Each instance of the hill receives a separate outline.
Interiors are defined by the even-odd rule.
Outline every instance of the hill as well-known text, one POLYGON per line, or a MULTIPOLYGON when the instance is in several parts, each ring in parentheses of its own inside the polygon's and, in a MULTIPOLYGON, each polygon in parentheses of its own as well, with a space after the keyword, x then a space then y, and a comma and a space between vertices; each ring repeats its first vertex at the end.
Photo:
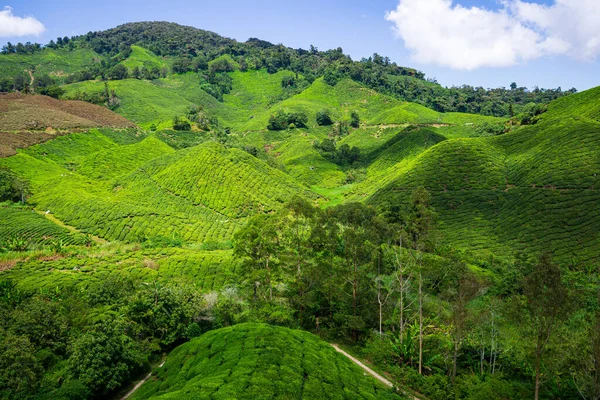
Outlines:
MULTIPOLYGON (((539 252, 550 249, 557 258, 565 262, 597 262, 600 249, 593 226, 600 222, 598 214, 589 205, 599 200, 598 186, 600 125, 593 118, 600 93, 596 88, 551 104, 548 111, 537 124, 524 127, 502 136, 443 140, 408 158, 396 150, 396 163, 381 164, 390 157, 385 154, 395 150, 392 145, 370 166, 378 171, 356 188, 350 198, 364 199, 371 204, 399 203, 416 187, 423 186, 432 192, 441 227, 448 243, 471 249, 486 249, 493 252, 509 254, 514 251, 539 252)), ((415 133, 405 131, 394 140, 401 143, 415 133)))
POLYGON ((5 157, 16 153, 16 149, 26 147, 49 140, 59 135, 74 131, 105 127, 116 128, 131 128, 136 127, 133 123, 106 108, 81 101, 61 101, 47 96, 35 95, 25 95, 16 93, 0 94, 0 157, 5 157))
POLYGON ((241 324, 209 332, 179 347, 169 354, 164 366, 156 369, 154 377, 146 383, 133 395, 132 399, 180 399, 184 398, 207 399, 339 399, 400 399, 372 378, 364 375, 363 371, 316 336, 306 332, 261 324, 241 324))
POLYGON ((0 91, 12 89, 21 90, 27 89, 28 75, 32 74, 44 85, 69 83, 92 80, 97 78, 116 80, 132 77, 135 67, 141 69, 135 78, 152 80, 173 73, 199 72, 206 75, 210 84, 218 86, 221 80, 213 75, 225 72, 266 69, 270 73, 290 71, 305 77, 309 83, 322 76, 332 85, 342 78, 349 78, 379 92, 401 100, 415 102, 440 112, 462 112, 509 117, 512 111, 518 113, 530 103, 545 103, 572 93, 574 89, 564 92, 560 89, 537 89, 532 91, 513 85, 509 88, 487 89, 468 86, 445 88, 433 81, 426 80, 424 73, 411 68, 399 66, 388 58, 377 54, 355 62, 340 49, 321 51, 313 47, 309 50, 293 49, 254 38, 242 43, 201 29, 164 22, 139 22, 121 25, 115 28, 50 42, 46 47, 31 45, 6 47, 0 57, 0 64, 9 80, 0 81, 0 91))
POLYGON ((38 209, 51 211, 58 219, 83 231, 110 240, 138 241, 144 238, 176 235, 187 241, 227 241, 248 216, 261 212, 270 213, 297 194, 316 199, 315 195, 285 174, 239 149, 227 149, 214 142, 207 142, 195 147, 176 152, 170 147, 154 137, 131 137, 137 142, 122 144, 114 141, 119 134, 93 130, 87 133, 68 135, 47 143, 31 147, 1 163, 30 181, 33 195, 30 200, 38 209))

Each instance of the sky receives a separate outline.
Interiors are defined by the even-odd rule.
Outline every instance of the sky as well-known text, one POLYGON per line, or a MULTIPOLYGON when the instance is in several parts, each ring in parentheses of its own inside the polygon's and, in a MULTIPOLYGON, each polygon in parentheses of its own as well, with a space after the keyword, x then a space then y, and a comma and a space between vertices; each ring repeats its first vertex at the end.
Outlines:
POLYGON ((445 86, 473 85, 487 88, 507 87, 514 81, 520 86, 585 90, 600 84, 600 0, 303 0, 299 1, 233 0, 222 1, 184 0, 159 1, 151 0, 111 0, 95 1, 69 0, 4 0, 0 0, 0 44, 31 41, 44 44, 57 37, 77 35, 92 31, 108 29, 127 22, 144 21, 169 21, 204 29, 241 41, 254 37, 295 48, 309 48, 311 44, 322 50, 340 47, 355 60, 377 53, 388 57, 399 65, 416 68, 445 86))

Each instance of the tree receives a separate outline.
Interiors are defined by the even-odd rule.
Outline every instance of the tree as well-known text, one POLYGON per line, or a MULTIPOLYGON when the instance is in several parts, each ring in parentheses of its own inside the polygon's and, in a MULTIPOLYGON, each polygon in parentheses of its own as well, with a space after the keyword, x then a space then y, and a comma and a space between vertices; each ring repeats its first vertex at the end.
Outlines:
POLYGON ((108 77, 113 80, 120 80, 127 79, 128 75, 128 71, 126 67, 121 64, 116 64, 108 73, 108 77))
POLYGON ((284 88, 291 88, 296 87, 296 80, 294 77, 294 76, 287 75, 282 78, 281 85, 284 88))
POLYGON ((383 220, 377 217, 373 209, 360 203, 347 203, 336 208, 333 215, 340 227, 339 235, 337 239, 340 247, 339 255, 343 264, 343 273, 341 277, 346 293, 351 299, 351 309, 352 315, 346 317, 348 327, 351 331, 354 341, 358 341, 358 332, 366 325, 361 311, 363 299, 369 287, 368 275, 373 271, 373 263, 378 261, 374 254, 380 254, 376 251, 381 243, 381 238, 385 236, 385 224, 383 220))
POLYGON ((23 73, 21 73, 14 76, 13 81, 13 89, 21 92, 28 93, 29 91, 30 78, 27 74, 23 73))
POLYGON ((98 394, 106 394, 118 388, 130 377, 133 372, 141 367, 145 362, 144 358, 134 342, 124 334, 124 328, 118 321, 103 324, 93 331, 85 333, 75 340, 72 346, 71 355, 68 360, 68 369, 74 379, 78 380, 98 394))
POLYGON ((277 277, 279 270, 277 257, 280 253, 279 239, 277 230, 272 220, 268 216, 262 215, 258 215, 250 220, 246 226, 238 231, 234 236, 235 246, 234 253, 236 257, 243 259, 244 273, 248 278, 254 281, 254 302, 258 301, 259 287, 261 285, 268 287, 268 297, 269 301, 273 299, 273 282, 277 277))
POLYGON ((470 272, 465 264, 460 263, 457 268, 452 269, 457 276, 457 280, 448 297, 451 304, 451 315, 450 322, 451 328, 450 333, 453 345, 451 381, 453 385, 456 380, 458 356, 468 332, 469 325, 471 318, 471 313, 468 307, 470 302, 478 296, 481 288, 481 284, 475 276, 470 272))
POLYGON ((135 66, 132 71, 132 77, 135 79, 141 79, 142 75, 139 67, 137 66, 135 66))
POLYGON ((8 398, 30 398, 23 396, 26 392, 32 393, 38 387, 43 371, 43 369, 35 355, 36 349, 25 336, 14 335, 10 333, 6 334, 0 331, 0 373, 0 396, 8 398))
POLYGON ((525 309, 529 318, 529 327, 532 332, 534 344, 534 352, 533 357, 535 376, 535 400, 538 400, 541 381, 541 370, 546 346, 560 323, 569 314, 569 293, 563 282, 561 271, 558 265, 554 264, 549 253, 544 253, 531 273, 525 279, 523 290, 525 298, 525 309))
POLYGON ((0 201, 5 201, 7 200, 17 202, 24 204, 29 194, 29 183, 15 175, 12 171, 5 167, 0 167, 0 201))
POLYGON ((351 112, 351 116, 350 125, 354 128, 358 128, 360 125, 360 118, 358 112, 354 111, 351 112))
POLYGON ((332 118, 331 118, 329 110, 325 109, 324 109, 317 112, 316 117, 316 121, 319 126, 328 126, 333 124, 332 118))
POLYGON ((283 130, 287 129, 289 124, 288 121, 288 116, 283 110, 279 110, 270 116, 268 123, 267 129, 276 131, 283 130))
POLYGON ((191 124, 186 120, 182 118, 176 116, 173 120, 173 129, 179 131, 187 131, 191 130, 191 124))
POLYGON ((303 111, 298 111, 296 112, 292 112, 288 114, 287 115, 287 121, 289 125, 293 124, 298 128, 307 128, 308 118, 307 114, 303 111))
POLYGON ((328 68, 325 72, 324 76, 324 80, 327 84, 331 86, 335 86, 339 81, 341 77, 337 70, 332 68, 328 68))
POLYGON ((418 187, 411 193, 411 204, 407 221, 407 232, 412 240, 413 256, 418 273, 418 291, 419 337, 419 374, 422 374, 423 354, 423 339, 424 335, 423 326, 423 302, 424 298, 423 287, 423 277, 422 254, 429 246, 429 240, 431 236, 435 219, 435 213, 431 205, 431 197, 428 191, 422 187, 418 187))

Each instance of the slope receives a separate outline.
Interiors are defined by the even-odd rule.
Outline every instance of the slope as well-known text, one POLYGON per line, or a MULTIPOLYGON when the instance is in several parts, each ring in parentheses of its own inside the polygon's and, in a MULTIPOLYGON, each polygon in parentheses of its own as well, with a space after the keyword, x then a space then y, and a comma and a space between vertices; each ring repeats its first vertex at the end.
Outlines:
POLYGON ((39 209, 50 210, 59 219, 88 233, 110 240, 140 241, 145 238, 177 236, 190 242, 227 241, 247 217, 259 212, 273 212, 296 194, 316 199, 315 195, 282 172, 238 149, 227 149, 216 143, 210 142, 177 152, 154 137, 148 137, 137 143, 122 145, 96 130, 88 133, 65 136, 44 144, 34 146, 22 151, 18 155, 3 160, 2 165, 7 166, 31 182, 33 195, 29 201, 39 209))
POLYGON ((391 393, 372 377, 364 375, 362 370, 317 337, 307 332, 260 324, 242 324, 209 332, 177 348, 170 353, 163 367, 156 370, 156 377, 147 382, 134 394, 133 399, 180 399, 184 398, 205 399, 287 399, 291 398, 310 399, 400 399, 397 395, 391 393))
POLYGON ((9 94, 0 94, 0 158, 15 154, 17 148, 23 148, 52 139, 57 136, 74 131, 100 127, 119 128, 134 128, 135 124, 105 108, 80 101, 62 101, 46 96, 13 93, 9 94))
MULTIPOLYGON (((439 224, 447 243, 467 249, 485 250, 511 256, 516 250, 535 254, 549 250, 562 262, 597 262, 600 251, 599 233, 594 227, 600 225, 600 215, 594 206, 600 199, 599 185, 600 163, 600 124, 596 120, 600 91, 594 90, 568 97, 550 105, 549 110, 537 125, 523 127, 511 133, 495 137, 451 139, 442 141, 414 157, 408 165, 401 159, 396 165, 383 170, 391 179, 366 181, 372 183, 349 198, 366 199, 370 204, 383 205, 405 201, 413 188, 423 185, 432 192, 434 205, 439 214, 439 224)), ((382 163, 378 160, 372 164, 373 168, 382 163)))

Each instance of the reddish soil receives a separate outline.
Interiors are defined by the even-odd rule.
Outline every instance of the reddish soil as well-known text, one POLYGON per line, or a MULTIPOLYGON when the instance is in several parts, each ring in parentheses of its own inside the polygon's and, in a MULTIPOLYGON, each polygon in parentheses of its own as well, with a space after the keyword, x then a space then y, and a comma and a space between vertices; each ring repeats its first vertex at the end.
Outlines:
POLYGON ((136 125, 121 116, 103 107, 80 101, 61 101, 47 96, 35 95, 26 95, 18 93, 11 93, 7 94, 0 94, 0 157, 6 157, 15 154, 17 148, 22 148, 46 141, 60 135, 93 128, 105 127, 110 128, 132 128, 136 125))

